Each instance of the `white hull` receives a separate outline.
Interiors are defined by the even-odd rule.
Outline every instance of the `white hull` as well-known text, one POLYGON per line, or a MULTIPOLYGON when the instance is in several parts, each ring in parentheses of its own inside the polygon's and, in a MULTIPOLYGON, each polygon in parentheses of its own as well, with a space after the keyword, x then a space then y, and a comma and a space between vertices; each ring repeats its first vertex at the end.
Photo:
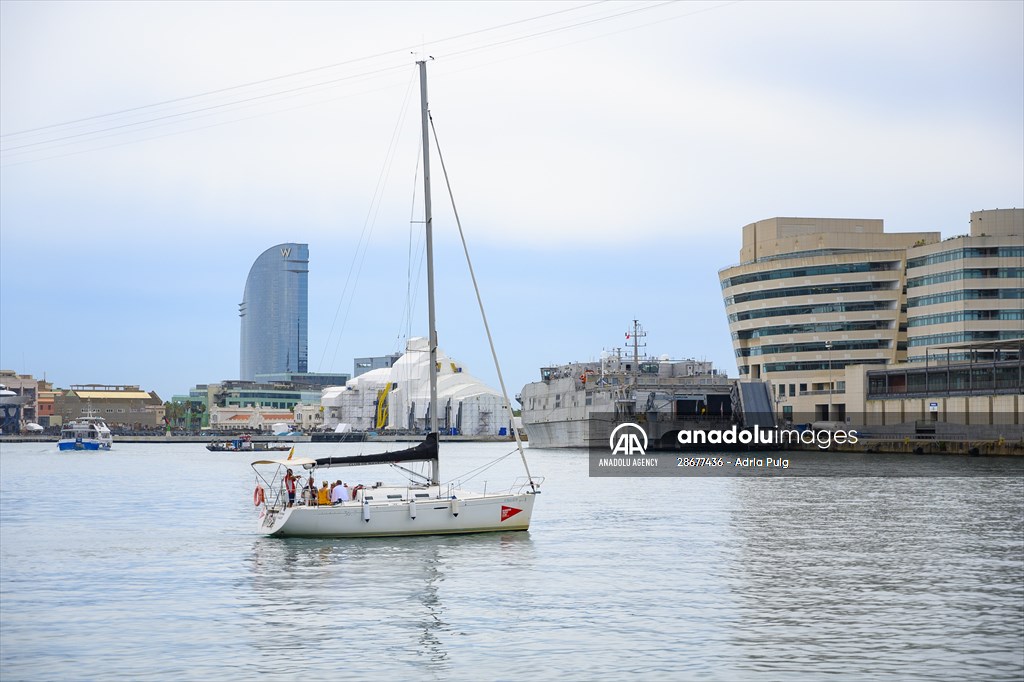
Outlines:
POLYGON ((456 534, 498 531, 527 530, 531 519, 535 495, 531 493, 473 496, 453 500, 440 498, 415 500, 414 504, 404 500, 391 502, 363 503, 354 501, 332 506, 298 506, 276 510, 271 509, 262 515, 259 524, 260 532, 273 537, 360 537, 456 534))

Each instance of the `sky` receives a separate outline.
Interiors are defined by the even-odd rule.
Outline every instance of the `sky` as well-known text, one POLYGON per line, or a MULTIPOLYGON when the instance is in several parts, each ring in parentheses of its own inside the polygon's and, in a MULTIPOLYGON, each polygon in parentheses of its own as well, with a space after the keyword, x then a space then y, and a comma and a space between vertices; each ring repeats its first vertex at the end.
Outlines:
MULTIPOLYGON (((647 328, 647 353, 708 359, 735 377, 736 369, 716 273, 738 261, 742 225, 775 216, 881 218, 889 231, 940 231, 945 237, 966 233, 971 210, 1024 207, 1024 2, 20 2, 0 1, 0 367, 68 386, 75 384, 135 384, 168 399, 196 385, 239 377, 239 305, 250 266, 265 249, 284 242, 309 243, 309 370, 351 373, 353 357, 400 352, 407 336, 426 336, 417 59, 428 58, 430 108, 509 391, 513 396, 547 364, 589 360, 622 345, 634 318, 647 328)), ((440 346, 484 382, 497 383, 435 149, 431 157, 440 346)))

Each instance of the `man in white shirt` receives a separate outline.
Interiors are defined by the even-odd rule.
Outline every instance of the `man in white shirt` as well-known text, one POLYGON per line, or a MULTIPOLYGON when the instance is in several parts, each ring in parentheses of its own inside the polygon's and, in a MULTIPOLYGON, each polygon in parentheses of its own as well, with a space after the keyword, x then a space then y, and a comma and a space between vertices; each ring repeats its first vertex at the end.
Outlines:
POLYGON ((351 500, 348 488, 340 480, 337 481, 331 494, 331 505, 351 500))

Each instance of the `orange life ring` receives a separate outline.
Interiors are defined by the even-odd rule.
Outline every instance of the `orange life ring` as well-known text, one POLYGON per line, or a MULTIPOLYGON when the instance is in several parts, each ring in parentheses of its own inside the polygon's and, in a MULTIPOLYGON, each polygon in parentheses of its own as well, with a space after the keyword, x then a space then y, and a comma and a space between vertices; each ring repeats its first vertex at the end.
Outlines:
POLYGON ((258 506, 264 502, 264 493, 262 487, 256 486, 254 493, 254 506, 258 506))

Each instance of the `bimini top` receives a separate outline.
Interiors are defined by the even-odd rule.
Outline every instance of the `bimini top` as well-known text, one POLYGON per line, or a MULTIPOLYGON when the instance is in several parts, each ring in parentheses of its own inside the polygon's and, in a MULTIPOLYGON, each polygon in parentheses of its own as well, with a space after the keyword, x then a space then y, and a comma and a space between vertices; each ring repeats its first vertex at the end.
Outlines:
POLYGON ((311 458, 301 457, 296 457, 289 459, 274 459, 258 460, 251 463, 251 466, 267 464, 276 464, 288 467, 291 466, 309 466, 316 465, 318 461, 311 458))
POLYGON ((315 460, 316 465, 328 467, 339 466, 353 466, 377 464, 388 464, 402 462, 423 462, 438 461, 438 437, 436 433, 429 433, 423 441, 412 448, 391 452, 353 456, 319 458, 315 460))

